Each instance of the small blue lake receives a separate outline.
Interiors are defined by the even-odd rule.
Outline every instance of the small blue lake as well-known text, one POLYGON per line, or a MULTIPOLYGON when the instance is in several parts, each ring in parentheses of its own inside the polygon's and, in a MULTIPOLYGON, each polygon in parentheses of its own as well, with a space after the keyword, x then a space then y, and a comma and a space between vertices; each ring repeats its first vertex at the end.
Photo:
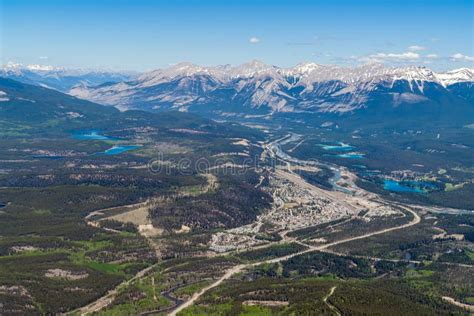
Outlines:
POLYGON ((339 142, 334 145, 324 144, 317 144, 320 146, 325 150, 332 151, 350 151, 354 149, 354 147, 348 144, 346 144, 342 142, 339 142))
POLYGON ((143 147, 139 145, 116 145, 118 146, 114 146, 106 150, 107 151, 97 153, 97 155, 117 155, 126 152, 134 150, 143 147))
POLYGON ((411 180, 409 181, 397 181, 389 179, 384 179, 384 189, 389 191, 398 192, 421 193, 426 193, 432 190, 438 188, 433 184, 428 182, 411 180))
MULTIPOLYGON (((111 141, 120 141, 120 139, 111 137, 101 134, 101 132, 97 130, 85 130, 83 131, 74 132, 72 135, 73 138, 79 140, 90 140, 111 141)), ((130 151, 135 150, 142 147, 141 145, 114 145, 114 146, 102 152, 95 153, 95 155, 116 155, 124 153, 130 151)))
POLYGON ((108 136, 102 135, 100 131, 96 130, 85 130, 87 131, 82 131, 74 132, 72 135, 73 138, 79 140, 116 140, 118 139, 114 138, 108 136))
POLYGON ((355 152, 351 153, 347 153, 336 155, 338 157, 343 158, 356 159, 360 159, 365 158, 363 153, 358 153, 355 152))

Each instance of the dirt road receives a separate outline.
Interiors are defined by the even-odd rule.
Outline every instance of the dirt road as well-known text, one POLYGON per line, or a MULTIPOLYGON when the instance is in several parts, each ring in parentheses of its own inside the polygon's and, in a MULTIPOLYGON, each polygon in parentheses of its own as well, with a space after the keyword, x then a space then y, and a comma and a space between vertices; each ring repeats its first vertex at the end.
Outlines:
POLYGON ((339 316, 341 315, 340 313, 335 306, 334 307, 331 303, 327 302, 328 298, 330 297, 334 294, 336 287, 337 286, 332 286, 328 294, 323 298, 323 302, 337 315, 339 316))
POLYGON ((77 314, 84 315, 92 313, 98 311, 107 306, 112 302, 121 287, 126 286, 130 284, 134 281, 144 276, 158 264, 153 265, 148 267, 138 272, 135 276, 128 280, 121 283, 113 289, 109 291, 106 295, 87 305, 66 314, 73 314, 77 314))

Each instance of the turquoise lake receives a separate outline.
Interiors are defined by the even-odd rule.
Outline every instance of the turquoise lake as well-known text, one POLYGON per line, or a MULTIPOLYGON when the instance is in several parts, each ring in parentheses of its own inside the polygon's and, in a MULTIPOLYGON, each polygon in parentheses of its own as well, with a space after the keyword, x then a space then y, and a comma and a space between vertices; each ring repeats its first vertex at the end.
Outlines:
POLYGON ((75 139, 82 140, 118 140, 115 138, 109 137, 101 134, 101 132, 96 130, 89 130, 85 131, 74 132, 71 136, 75 139))
POLYGON ((364 158, 364 154, 360 153, 347 153, 343 154, 340 154, 336 156, 342 158, 356 159, 360 159, 364 158))
MULTIPOLYGON (((74 132, 71 136, 75 139, 82 140, 90 140, 111 141, 118 141, 121 139, 111 137, 101 134, 101 132, 97 130, 87 130, 83 131, 74 132)), ((114 145, 114 146, 102 152, 95 153, 95 155, 116 155, 124 153, 130 151, 135 150, 142 147, 141 145, 114 145)))
POLYGON ((390 191, 398 192, 421 193, 427 193, 430 189, 434 189, 437 187, 434 184, 422 181, 397 181, 389 179, 384 179, 384 189, 390 191))
POLYGON ((340 142, 339 142, 335 145, 319 144, 324 150, 333 151, 350 151, 354 149, 354 147, 350 145, 340 142))

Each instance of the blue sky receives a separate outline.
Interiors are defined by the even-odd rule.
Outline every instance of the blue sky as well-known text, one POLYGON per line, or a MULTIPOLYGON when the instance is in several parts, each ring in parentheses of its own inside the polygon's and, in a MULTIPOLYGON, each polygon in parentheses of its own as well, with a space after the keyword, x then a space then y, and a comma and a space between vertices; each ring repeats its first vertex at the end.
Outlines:
POLYGON ((453 0, 439 1, 435 0, 387 1, 380 0, 286 1, 206 1, 175 1, 69 0, 0 0, 1 20, 0 25, 1 63, 12 61, 27 64, 49 64, 57 66, 99 68, 141 71, 164 67, 182 61, 188 61, 202 65, 237 64, 256 59, 279 66, 291 66, 304 61, 326 64, 349 65, 370 62, 384 62, 390 64, 418 64, 441 70, 467 66, 474 67, 474 1, 453 0))

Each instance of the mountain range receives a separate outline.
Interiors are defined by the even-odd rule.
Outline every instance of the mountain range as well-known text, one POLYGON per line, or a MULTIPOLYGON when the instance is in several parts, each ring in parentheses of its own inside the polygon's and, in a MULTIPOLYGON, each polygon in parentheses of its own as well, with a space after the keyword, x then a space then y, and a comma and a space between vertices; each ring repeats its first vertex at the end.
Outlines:
POLYGON ((465 68, 439 73, 424 67, 413 66, 401 67, 391 67, 379 64, 371 64, 355 67, 345 67, 303 63, 291 68, 281 68, 258 61, 253 61, 237 66, 228 65, 207 67, 186 63, 177 64, 165 69, 160 69, 136 75, 104 72, 72 72, 61 69, 3 69, 0 75, 24 82, 54 88, 74 96, 101 104, 114 106, 121 110, 138 109, 152 111, 173 110, 224 115, 271 114, 280 113, 325 113, 331 115, 345 115, 368 112, 372 113, 389 112, 399 116, 407 111, 414 115, 434 114, 438 116, 453 113, 457 116, 471 113, 474 109, 474 69, 465 68))
POLYGON ((94 86, 102 84, 106 82, 113 83, 132 80, 134 73, 129 72, 102 71, 87 69, 70 69, 66 68, 33 64, 29 65, 24 65, 11 62, 0 68, 0 77, 7 78, 29 84, 37 85, 63 92, 67 92, 74 87, 81 85, 88 86, 94 86))
POLYGON ((382 97, 396 106, 402 103, 414 104, 439 99, 440 95, 472 102, 473 98, 472 92, 474 79, 474 70, 465 68, 443 73, 437 73, 425 67, 389 67, 377 64, 350 68, 334 66, 325 66, 312 63, 300 64, 293 68, 279 68, 256 61, 234 67, 230 66, 202 67, 187 63, 178 64, 166 69, 162 69, 142 74, 134 80, 100 85, 95 87, 83 86, 73 88, 70 93, 75 96, 108 105, 113 105, 123 109, 137 108, 151 110, 167 109, 171 108, 183 111, 206 107, 221 112, 261 112, 265 113, 282 112, 321 112, 340 113, 351 112, 364 107, 372 100, 382 97))

